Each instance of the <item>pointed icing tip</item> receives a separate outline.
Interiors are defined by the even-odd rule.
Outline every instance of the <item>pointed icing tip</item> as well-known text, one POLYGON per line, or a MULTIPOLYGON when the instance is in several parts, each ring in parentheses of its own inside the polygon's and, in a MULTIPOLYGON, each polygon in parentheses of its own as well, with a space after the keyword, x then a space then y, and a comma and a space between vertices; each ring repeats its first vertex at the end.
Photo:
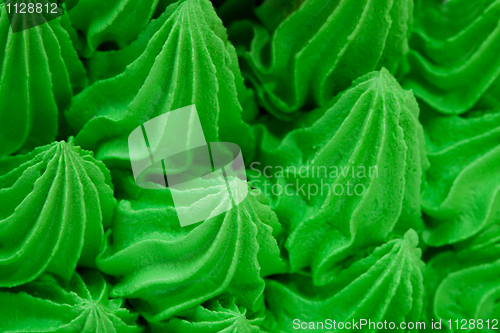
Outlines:
POLYGON ((388 70, 384 67, 383 66, 380 70, 381 75, 388 75, 392 77, 392 76, 388 70))
MULTIPOLYGON (((56 141, 55 145, 62 149, 62 151, 66 152, 67 153, 73 153, 75 148, 74 142, 74 138, 73 137, 69 137, 67 141, 65 140, 56 141)), ((93 156, 93 152, 88 152, 86 153, 90 153, 91 156, 93 156)))
POLYGON ((397 83, 397 81, 393 75, 384 67, 382 67, 379 72, 379 77, 382 79, 392 82, 397 83))
POLYGON ((396 86, 400 89, 400 85, 395 78, 386 68, 383 67, 379 70, 370 72, 358 78, 352 83, 351 88, 355 87, 365 82, 371 81, 371 88, 378 87, 380 83, 384 82, 390 84, 390 88, 396 86))
POLYGON ((62 140, 58 141, 57 140, 55 144, 58 146, 64 147, 71 146, 70 142, 69 144, 69 139, 68 141, 62 140))
POLYGON ((417 246, 419 242, 419 238, 417 233, 415 230, 411 229, 409 229, 404 236, 404 239, 414 247, 416 247, 417 246))

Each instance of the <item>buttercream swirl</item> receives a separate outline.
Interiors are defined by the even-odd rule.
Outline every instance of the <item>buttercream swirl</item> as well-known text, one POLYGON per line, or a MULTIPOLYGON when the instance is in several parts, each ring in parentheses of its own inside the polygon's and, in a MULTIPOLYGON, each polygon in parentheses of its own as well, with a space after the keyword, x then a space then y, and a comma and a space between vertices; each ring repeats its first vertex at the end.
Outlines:
POLYGON ((332 1, 316 0, 293 1, 268 0, 254 10, 261 19, 261 24, 251 20, 234 23, 230 29, 230 37, 237 43, 239 54, 249 69, 243 73, 252 81, 260 101, 265 108, 279 118, 292 118, 300 109, 324 106, 339 92, 349 87, 353 80, 371 71, 385 67, 392 73, 395 74, 403 57, 408 51, 409 26, 412 20, 413 2, 406 0, 350 0, 332 1), (249 35, 253 36, 246 46, 242 41, 247 41, 249 35))
POLYGON ((60 286, 55 278, 49 275, 43 275, 38 279, 25 285, 8 290, 0 290, 0 301, 5 305, 0 314, 0 330, 5 333, 42 332, 93 333, 97 332, 106 333, 139 333, 144 332, 144 328, 138 325, 138 313, 132 313, 124 307, 125 299, 108 299, 109 285, 98 271, 90 269, 84 269, 79 272, 75 272, 69 284, 64 287, 60 286))
POLYGON ((500 107, 500 78, 500 26, 497 21, 500 16, 500 0, 485 0, 473 2, 463 0, 442 2, 430 0, 420 0, 416 2, 414 32, 411 42, 411 51, 408 56, 410 65, 412 69, 409 78, 404 82, 404 87, 413 90, 416 96, 422 99, 438 111, 448 114, 461 114, 477 104, 482 108, 500 107))
POLYGON ((426 180, 423 186, 422 205, 426 218, 427 229, 423 234, 424 241, 430 245, 437 246, 454 243, 468 238, 476 234, 490 225, 500 220, 500 113, 491 112, 476 114, 468 114, 468 118, 456 116, 441 116, 429 109, 423 116, 421 120, 428 138, 427 143, 428 156, 431 166, 427 172, 426 180))
POLYGON ((64 123, 59 124, 59 112, 63 110, 69 105, 74 92, 81 90, 85 83, 85 69, 81 63, 65 28, 71 29, 67 16, 63 16, 47 23, 22 31, 13 33, 7 11, 2 1, 0 5, 0 129, 1 136, 0 156, 8 155, 20 151, 27 152, 40 145, 48 144, 56 139, 57 133, 64 133, 64 123))
POLYGON ((487 329, 486 320, 496 318, 500 315, 500 310, 498 303, 500 296, 500 228, 499 224, 494 224, 476 236, 455 246, 455 251, 448 251, 439 254, 430 260, 424 273, 425 291, 424 316, 425 321, 442 319, 443 323, 451 319, 453 324, 458 319, 462 327, 462 319, 473 320, 481 319, 484 323, 483 329, 487 329))
MULTIPOLYGON (((422 174, 428 163, 425 156, 423 131, 418 121, 419 109, 412 93, 403 90, 387 70, 383 69, 378 72, 372 72, 357 80, 328 108, 318 109, 299 122, 298 129, 293 130, 279 141, 260 124, 256 129, 262 133, 261 153, 258 158, 262 165, 276 171, 280 165, 285 171, 279 179, 271 178, 283 189, 274 200, 273 206, 290 235, 285 245, 289 252, 292 272, 311 265, 315 284, 323 284, 333 278, 332 268, 340 262, 365 247, 382 243, 391 231, 403 235, 410 227, 418 230, 423 228, 420 207, 420 187, 422 174), (297 191, 298 196, 291 196, 291 189, 297 191), (297 173, 290 173, 290 165, 297 173)), ((251 182, 267 194, 274 195, 262 178, 251 182)))
MULTIPOLYGON (((334 319, 338 322, 358 322, 362 319, 369 320, 373 322, 393 322, 397 325, 403 322, 419 321, 422 309, 423 285, 422 272, 424 268, 424 264, 421 259, 421 250, 416 247, 418 243, 418 237, 415 231, 409 230, 402 239, 395 239, 377 248, 365 258, 358 258, 352 261, 349 266, 338 273, 332 284, 322 287, 313 286, 311 279, 304 273, 284 277, 277 280, 266 279, 266 289, 265 296, 269 311, 263 327, 271 332, 290 332, 294 330, 294 320, 298 319, 302 322, 323 322, 327 319, 334 319)), ((324 327, 323 332, 342 332, 338 325, 335 330, 324 327)), ((360 331, 380 332, 384 331, 365 327, 360 331)))
POLYGON ((116 203, 114 198, 110 176, 103 163, 95 160, 90 153, 68 143, 63 141, 37 148, 29 154, 0 159, 0 200, 2 204, 0 208, 0 281, 0 287, 11 287, 32 281, 43 273, 48 272, 65 281, 70 280, 77 265, 87 267, 95 267, 95 260, 104 239, 104 230, 110 223, 116 203))
POLYGON ((93 149, 96 153, 96 157, 108 163, 120 163, 124 166, 130 165, 127 146, 127 138, 131 131, 146 121, 164 113, 195 103, 207 142, 223 141, 234 142, 240 146, 246 159, 251 159, 254 147, 254 139, 249 127, 242 119, 243 105, 248 109, 256 110, 239 72, 237 58, 234 48, 228 41, 226 31, 209 0, 182 0, 168 6, 166 10, 157 20, 153 20, 136 42, 126 49, 109 54, 110 59, 109 64, 113 64, 117 75, 97 82, 74 98, 72 106, 66 114, 68 120, 76 130, 80 130, 75 139, 76 143, 86 149, 93 149))
POLYGON ((154 13, 159 0, 141 0, 137 1, 125 0, 110 0, 106 1, 92 0, 79 0, 78 5, 68 12, 73 25, 77 31, 81 32, 81 36, 77 46, 79 53, 85 57, 90 57, 99 46, 104 43, 115 43, 118 48, 123 48, 135 40, 145 26, 148 24, 154 13))
MULTIPOLYGON (((139 191, 129 177, 128 190, 136 199, 119 201, 106 247, 97 260, 98 268, 107 274, 118 277, 118 282, 111 291, 112 297, 127 297, 148 321, 159 322, 219 295, 235 297, 236 304, 245 308, 252 314, 261 307, 265 276, 286 271, 286 265, 281 258, 276 237, 280 237, 281 227, 276 216, 266 204, 266 198, 251 192, 243 202, 226 212, 206 220, 200 224, 180 227, 176 210, 186 208, 174 206, 169 189, 139 191)), ((218 191, 214 186, 214 193, 200 200, 200 205, 211 197, 219 198, 218 191)), ((187 191, 187 195, 197 196, 198 187, 187 191)), ((248 186, 242 182, 240 186, 248 186)))

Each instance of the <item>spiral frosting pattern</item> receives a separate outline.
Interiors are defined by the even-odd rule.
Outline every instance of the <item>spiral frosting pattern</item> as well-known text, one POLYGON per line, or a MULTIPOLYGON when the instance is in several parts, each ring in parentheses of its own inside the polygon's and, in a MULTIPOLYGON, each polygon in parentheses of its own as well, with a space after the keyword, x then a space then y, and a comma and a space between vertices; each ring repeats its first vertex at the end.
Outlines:
POLYGON ((122 0, 99 1, 93 0, 79 0, 78 5, 69 12, 69 14, 73 27, 83 35, 77 44, 77 48, 81 55, 89 58, 102 43, 114 43, 119 48, 123 48, 135 40, 143 28, 148 24, 154 13, 159 0, 142 0, 138 1, 122 0))
POLYGON ((33 280, 45 272, 51 273, 64 281, 70 280, 77 265, 87 267, 95 267, 95 259, 104 240, 104 228, 109 226, 116 203, 114 198, 109 172, 101 162, 95 160, 90 153, 63 141, 37 148, 29 154, 0 159, 0 200, 3 204, 0 209, 0 287, 10 287, 19 285, 33 280))
POLYGON ((151 22, 139 39, 129 47, 110 56, 117 68, 118 75, 97 82, 75 97, 71 108, 66 114, 68 120, 75 130, 80 130, 74 141, 83 148, 96 150, 96 157, 110 165, 119 164, 123 166, 130 166, 127 145, 127 138, 131 131, 146 121, 157 116, 182 107, 195 104, 199 114, 205 136, 208 142, 219 141, 233 142, 239 145, 247 158, 253 157, 254 139, 249 126, 242 121, 243 104, 249 110, 255 108, 249 96, 238 68, 237 57, 233 46, 228 42, 226 31, 208 0, 182 0, 169 6, 160 18, 151 22))
POLYGON ((6 8, 2 2, 0 6, 0 129, 1 136, 0 157, 21 151, 26 152, 31 150, 37 146, 48 144, 55 140, 58 132, 64 133, 64 127, 59 125, 59 112, 64 110, 70 103, 73 93, 83 88, 86 81, 84 68, 78 57, 66 28, 71 29, 67 16, 63 16, 47 23, 19 32, 13 33, 6 8))
MULTIPOLYGON (((334 319, 338 322, 358 322, 362 319, 369 319, 373 322, 392 322, 397 323, 419 321, 422 309, 423 286, 422 273, 424 265, 421 259, 421 250, 416 247, 418 243, 418 237, 415 231, 409 230, 402 239, 395 239, 377 248, 367 257, 354 259, 350 266, 339 272, 334 282, 330 286, 318 287, 312 285, 311 280, 305 273, 283 277, 282 281, 267 280, 265 296, 269 311, 264 326, 270 332, 289 332, 294 329, 293 322, 297 317, 304 322, 324 322, 326 318, 334 319), (336 318, 331 318, 334 313, 336 318)), ((369 329, 365 326, 363 330, 369 329)))
POLYGON ((436 246, 455 243, 473 236, 494 223, 500 222, 500 113, 494 112, 471 114, 467 118, 456 116, 440 116, 430 111, 421 119, 428 138, 428 157, 431 165, 426 174, 427 181, 423 183, 422 203, 423 211, 427 215, 426 220, 427 229, 423 234, 423 238, 429 245, 436 246))
POLYGON ((498 327, 500 307, 500 0, 0 0, 0 333, 288 333, 296 331, 353 332, 491 331, 498 327))
MULTIPOLYGON (((169 190, 159 190, 139 191, 132 189, 135 200, 123 200, 119 203, 105 250, 99 255, 97 262, 99 269, 108 274, 118 278, 118 282, 111 291, 111 297, 127 297, 149 322, 160 322, 191 307, 196 306, 216 296, 227 297, 235 297, 236 304, 245 308, 252 314, 260 308, 264 286, 264 277, 270 274, 286 272, 286 266, 280 255, 278 244, 275 238, 280 236, 281 227, 276 216, 267 205, 265 197, 249 193, 245 200, 225 213, 210 218, 202 223, 181 228, 175 211, 184 207, 174 207, 169 190)), ((215 186, 211 195, 200 200, 206 200, 210 197, 220 198, 215 186)), ((195 188, 191 190, 194 197, 199 189, 195 188)), ((203 201, 197 205, 203 207, 203 201)), ((245 182, 240 186, 248 186, 245 182)))
POLYGON ((474 320, 485 320, 498 317, 500 309, 498 303, 500 296, 500 259, 500 226, 496 224, 491 226, 476 236, 455 246, 455 251, 447 251, 436 256, 428 263, 424 273, 425 289, 425 302, 423 319, 428 321, 432 319, 447 321, 451 319, 453 323, 457 318, 460 322, 463 318, 474 320))
POLYGON ((409 28, 412 20, 413 2, 406 0, 352 0, 330 1, 316 0, 294 1, 267 0, 255 10, 261 22, 249 21, 236 22, 231 27, 230 32, 232 39, 246 41, 248 35, 253 36, 248 45, 239 45, 240 56, 250 69, 243 73, 252 81, 262 105, 277 117, 286 119, 295 117, 299 110, 326 105, 339 92, 349 87, 354 80, 369 72, 385 67, 395 75, 404 56, 408 51, 409 28))
POLYGON ((8 291, 0 289, 0 301, 4 304, 9 304, 0 313, 0 328, 4 333, 41 332, 93 333, 97 332, 106 333, 142 333, 145 329, 137 324, 138 314, 129 312, 124 306, 124 299, 108 299, 109 284, 98 271, 90 269, 83 269, 79 273, 75 272, 71 280, 67 286, 63 287, 59 285, 56 279, 49 275, 44 275, 32 282, 8 291))
POLYGON ((279 166, 295 166, 296 174, 290 174, 285 170, 285 176, 276 180, 283 182, 288 191, 275 199, 274 206, 283 223, 290 233, 286 246, 289 252, 292 272, 311 265, 315 283, 324 284, 336 273, 331 269, 341 261, 367 246, 381 244, 392 230, 402 236, 410 227, 419 230, 423 228, 420 208, 420 186, 423 172, 428 164, 424 150, 424 140, 422 128, 418 121, 419 108, 411 92, 404 91, 388 71, 384 69, 378 72, 372 72, 354 82, 353 86, 336 99, 331 107, 317 110, 281 140, 277 140, 260 125, 258 130, 262 132, 262 147, 259 159, 263 165, 272 166, 277 170, 279 166), (290 186, 297 191, 298 197, 289 196, 290 186), (303 214, 297 214, 301 206, 306 207, 303 214))
POLYGON ((408 79, 404 82, 404 87, 413 90, 416 96, 420 98, 437 110, 446 114, 461 114, 476 105, 480 108, 500 107, 500 59, 498 55, 500 51, 500 0, 485 0, 474 2, 465 0, 441 2, 430 0, 418 0, 416 4, 416 10, 414 32, 411 42, 411 51, 408 56, 409 62, 412 69, 408 79))

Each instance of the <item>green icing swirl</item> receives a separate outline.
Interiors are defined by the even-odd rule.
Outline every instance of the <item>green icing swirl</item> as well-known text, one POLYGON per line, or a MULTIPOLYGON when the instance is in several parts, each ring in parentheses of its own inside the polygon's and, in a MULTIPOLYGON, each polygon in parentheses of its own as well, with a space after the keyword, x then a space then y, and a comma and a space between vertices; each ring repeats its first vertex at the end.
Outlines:
MULTIPOLYGON (((416 247, 418 243, 418 237, 415 231, 411 230, 401 239, 395 239, 377 248, 368 257, 354 260, 338 274, 332 284, 322 287, 313 286, 311 279, 304 274, 292 276, 286 276, 280 280, 266 280, 266 287, 265 296, 268 307, 268 312, 263 328, 273 332, 293 332, 293 320, 298 318, 302 321, 311 322, 324 321, 328 319, 345 322, 357 321, 364 319, 379 322, 387 321, 397 323, 419 321, 422 309, 423 285, 422 272, 425 264, 421 261, 421 250, 416 247)), ((342 332, 343 330, 323 329, 318 332, 342 332)), ((365 327, 362 332, 376 332, 365 327)))
MULTIPOLYGON (((461 319, 468 318, 466 327, 470 327, 469 323, 471 319, 476 320, 475 327, 482 319, 483 327, 479 331, 487 331, 486 320, 492 322, 492 318, 498 318, 500 315, 500 305, 498 304, 500 299, 500 261, 460 271, 449 275, 443 282, 436 293, 435 301, 437 305, 435 310, 438 317, 444 321, 451 320, 453 322, 458 319, 460 323, 459 327, 465 323, 461 319)), ((464 331, 473 332, 478 330, 470 328, 464 331)), ((493 321, 490 327, 495 326, 493 321)))
MULTIPOLYGON (((267 205, 266 198, 251 192, 243 202, 224 213, 208 219, 200 224, 181 227, 178 220, 176 210, 184 207, 174 207, 169 190, 138 190, 130 176, 128 183, 123 186, 136 200, 121 200, 116 211, 106 247, 98 257, 97 264, 100 270, 119 279, 111 291, 112 297, 127 297, 148 321, 157 322, 164 320, 184 310, 200 304, 218 295, 235 297, 238 306, 242 306, 252 313, 258 310, 264 288, 264 277, 272 274, 286 272, 286 265, 280 257, 280 251, 275 237, 280 237, 281 227, 276 216, 267 205)), ((194 188, 193 195, 200 189, 194 188)), ((245 182, 240 186, 248 186, 245 182)), ((215 198, 221 197, 214 193, 215 198)))
POLYGON ((263 320, 263 316, 261 313, 251 318, 246 318, 247 310, 239 306, 235 303, 234 298, 219 300, 211 300, 199 306, 184 311, 177 316, 171 319, 166 323, 150 323, 151 332, 154 333, 264 333, 259 327, 263 320))
POLYGON ((123 307, 125 299, 108 299, 108 292, 109 286, 100 273, 95 270, 84 270, 79 273, 75 272, 69 284, 66 288, 61 287, 51 275, 44 275, 38 279, 25 285, 8 290, 0 290, 0 302, 6 305, 0 313, 0 328, 4 333, 37 332, 93 333, 97 332, 106 333, 137 333, 144 332, 144 329, 137 324, 138 314, 129 312, 130 311, 123 307))
MULTIPOLYGON (((423 131, 418 121, 419 109, 412 93, 403 90, 389 72, 384 69, 378 72, 372 72, 354 82, 352 87, 339 96, 329 108, 316 110, 296 125, 298 129, 293 130, 280 141, 261 125, 256 126, 256 131, 261 132, 261 153, 257 158, 263 166, 272 166, 276 171, 279 165, 285 168, 284 176, 276 181, 284 188, 290 186, 297 192, 297 196, 289 196, 290 188, 274 199, 273 206, 290 235, 284 247, 289 251, 292 272, 311 265, 315 284, 324 284, 334 277, 333 266, 364 248, 382 243, 391 231, 402 235, 410 228, 423 229, 420 207, 420 186, 423 172, 428 164, 425 156, 423 131), (299 174, 287 174, 288 167, 294 165, 299 174)), ((272 195, 265 185, 267 180, 262 176, 252 183, 266 193, 272 195)))
POLYGON ((17 286, 33 280, 45 272, 49 272, 66 281, 71 279, 76 266, 95 267, 95 259, 104 240, 104 228, 109 226, 116 203, 114 198, 110 176, 103 163, 95 160, 91 153, 62 141, 38 148, 28 154, 0 159, 0 219, 0 287, 8 287, 17 286))
POLYGON ((480 319, 484 320, 496 318, 500 315, 500 308, 498 300, 500 299, 500 226, 496 224, 491 226, 480 234, 473 238, 461 243, 456 246, 457 251, 447 251, 432 258, 428 264, 424 273, 425 291, 424 314, 423 318, 427 321, 441 319, 445 322, 451 319, 453 323, 457 319, 480 319))
MULTIPOLYGON (((317 323, 328 318, 339 321, 412 322, 438 320, 500 318, 500 141, 500 0, 417 0, 413 25, 413 0, 108 0, 83 0, 67 15, 20 33, 12 33, 4 3, 0 0, 0 300, 0 332, 122 332, 129 333, 292 332, 293 319, 317 323), (251 184, 229 176, 224 184, 201 177, 180 195, 175 188, 147 190, 138 187, 131 176, 128 137, 133 130, 154 117, 195 103, 207 142, 230 141, 242 147, 251 184), (177 214, 195 215, 210 205, 212 216, 199 224, 180 227, 177 214), (248 188, 248 197, 235 207, 233 195, 248 188), (77 138, 53 142, 69 136, 68 123, 77 138), (242 71, 254 90, 245 87, 242 71), (260 117, 256 99, 263 108, 260 117)), ((194 159, 168 170, 186 178, 199 171, 194 159)), ((149 169, 143 179, 165 181, 156 169, 149 169)))
POLYGON ((70 103, 74 91, 78 91, 85 83, 85 70, 72 44, 68 33, 64 28, 70 25, 66 16, 61 17, 47 23, 17 33, 13 33, 6 9, 2 1, 0 5, 0 129, 1 136, 0 157, 21 151, 24 152, 32 150, 36 146, 48 144, 56 139, 57 133, 62 131, 59 122, 59 112, 65 109, 70 103))
POLYGON ((108 42, 115 43, 119 48, 123 48, 133 42, 152 18, 159 0, 141 0, 137 1, 123 0, 110 0, 106 1, 90 0, 79 0, 78 5, 68 12, 73 25, 76 30, 82 33, 82 36, 77 44, 79 53, 85 57, 90 57, 101 44, 108 42))
POLYGON ((169 6, 160 18, 151 22, 139 39, 128 48, 108 55, 108 64, 112 64, 117 75, 97 82, 74 98, 72 106, 66 114, 68 120, 75 130, 80 130, 75 139, 76 143, 86 149, 94 149, 97 158, 111 164, 119 164, 125 167, 130 166, 127 145, 127 138, 131 131, 149 119, 178 108, 196 104, 207 142, 222 141, 234 142, 240 146, 246 159, 252 159, 254 147, 254 138, 249 126, 242 120, 243 105, 250 114, 256 112, 256 107, 244 85, 238 66, 237 57, 233 46, 228 42, 225 29, 208 0, 183 0, 169 6))
POLYGON ((427 216, 426 221, 427 229, 423 234, 423 239, 428 245, 437 246, 454 243, 468 238, 476 234, 493 223, 500 220, 500 178, 497 173, 500 168, 500 113, 486 113, 480 116, 465 118, 457 116, 440 116, 429 111, 423 114, 422 121, 428 140, 427 146, 428 156, 431 166, 427 172, 427 179, 423 186, 422 201, 423 210, 427 216))
POLYGON ((416 16, 413 35, 411 42, 412 49, 408 57, 412 70, 408 79, 403 87, 413 90, 417 96, 442 113, 451 114, 459 114, 465 112, 479 102, 481 108, 500 107, 500 56, 500 26, 498 20, 500 13, 500 0, 482 0, 478 1, 456 0, 444 3, 432 0, 418 0, 416 4, 416 16))
POLYGON ((386 67, 392 74, 396 73, 402 58, 408 51, 409 26, 412 20, 413 2, 406 0, 347 0, 335 1, 311 0, 286 2, 282 0, 268 0, 255 10, 264 25, 251 21, 236 22, 230 28, 230 38, 236 42, 240 40, 239 53, 249 69, 243 72, 253 83, 260 101, 265 108, 279 118, 293 118, 300 109, 326 105, 339 92, 349 87, 356 78, 374 70, 386 67), (247 41, 251 36, 246 46, 242 41, 247 41))

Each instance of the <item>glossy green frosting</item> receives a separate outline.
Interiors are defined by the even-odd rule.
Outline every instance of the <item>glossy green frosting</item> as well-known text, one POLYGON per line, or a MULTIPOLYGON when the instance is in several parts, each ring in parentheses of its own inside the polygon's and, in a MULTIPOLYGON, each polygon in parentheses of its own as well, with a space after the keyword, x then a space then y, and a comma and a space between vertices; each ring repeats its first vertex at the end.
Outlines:
POLYGON ((28 154, 0 159, 0 219, 0 287, 8 287, 17 286, 35 279, 43 273, 48 272, 65 281, 70 280, 77 265, 87 267, 95 267, 95 259, 104 240, 104 229, 110 225, 116 203, 114 198, 110 176, 103 163, 95 160, 90 152, 85 151, 69 143, 62 141, 38 148, 28 154))
MULTIPOLYGON (((296 319, 310 328, 329 319, 337 322, 426 323, 423 332, 438 331, 432 324, 476 320, 476 330, 455 328, 443 331, 486 331, 500 315, 500 0, 67 0, 63 6, 70 11, 49 23, 13 33, 7 10, 20 9, 0 0, 0 332, 177 333, 287 333, 297 331, 296 319), (138 175, 131 172, 150 155, 153 163, 162 149, 190 147, 202 146, 163 161, 138 175), (187 125, 174 115, 166 128, 149 120, 195 104, 187 125), (242 180, 241 162, 220 166, 228 151, 219 147, 240 147, 248 180, 242 180)), ((356 331, 345 327, 317 329, 321 332, 356 331)), ((381 328, 363 327, 360 332, 389 332, 381 328)))
POLYGON ((110 164, 130 165, 127 144, 127 138, 131 131, 144 122, 161 114, 189 105, 196 104, 207 142, 224 141, 237 143, 249 159, 253 153, 254 139, 249 126, 241 119, 244 105, 248 112, 255 112, 255 106, 249 96, 239 72, 236 54, 232 45, 228 42, 225 29, 208 0, 183 0, 169 6, 162 16, 151 22, 139 39, 128 48, 111 55, 110 63, 114 65, 118 75, 97 82, 74 98, 72 106, 66 114, 68 120, 75 130, 80 130, 74 142, 86 149, 96 150, 96 157, 110 164))
POLYGON ((459 114, 465 112, 476 104, 483 108, 500 107, 500 56, 500 27, 497 22, 500 15, 500 0, 482 0, 478 1, 456 0, 443 2, 431 0, 420 0, 416 2, 414 32, 411 42, 412 49, 408 57, 412 70, 409 77, 405 82, 405 88, 413 89, 416 95, 437 110, 447 114, 459 114))
MULTIPOLYGON (((420 187, 422 176, 422 169, 428 167, 424 151, 423 132, 418 120, 419 109, 411 92, 404 91, 388 71, 384 69, 378 72, 373 72, 355 81, 351 87, 339 96, 329 108, 319 109, 307 116, 318 119, 308 126, 312 119, 306 119, 281 140, 277 140, 260 124, 257 129, 263 133, 261 154, 258 158, 263 165, 280 166, 295 166, 301 174, 276 179, 288 183, 301 194, 300 198, 290 196, 284 193, 276 198, 274 204, 280 218, 288 222, 289 236, 285 246, 289 252, 292 272, 311 265, 315 283, 323 284, 329 281, 335 272, 332 267, 365 247, 382 243, 391 231, 403 234, 410 228, 423 229, 420 208, 420 187), (308 197, 311 192, 301 193, 314 186, 318 189, 316 195, 308 197), (297 214, 301 203, 307 207, 302 214, 297 214), (330 187, 320 191, 325 184, 330 187)), ((263 182, 259 182, 255 185, 268 193, 262 186, 263 182)))
POLYGON ((261 304, 264 287, 264 276, 286 272, 286 265, 281 258, 276 237, 280 237, 281 227, 276 216, 267 205, 265 197, 250 193, 244 201, 227 212, 208 219, 202 223, 184 227, 180 226, 175 208, 168 190, 151 190, 141 191, 129 181, 129 191, 137 199, 119 201, 106 247, 97 260, 98 268, 107 274, 117 277, 118 281, 109 294, 113 297, 127 297, 148 321, 155 322, 165 320, 173 315, 219 295, 235 297, 237 304, 244 307, 249 311, 257 311, 261 304))
POLYGON ((500 169, 500 113, 470 114, 468 118, 456 116, 438 116, 430 111, 421 119, 426 132, 428 156, 431 166, 427 172, 427 181, 423 184, 422 205, 426 218, 427 229, 423 234, 424 241, 433 246, 438 246, 457 242, 469 238, 494 223, 498 223, 500 218, 500 178, 498 173, 500 169))
POLYGON ((105 43, 114 43, 114 47, 122 48, 134 41, 153 16, 158 0, 142 0, 138 1, 124 0, 109 0, 105 1, 91 0, 79 0, 78 5, 73 8, 69 13, 71 21, 75 29, 81 33, 80 39, 77 45, 80 54, 85 57, 90 57, 98 47, 105 43))
MULTIPOLYGON (((327 319, 346 322, 358 321, 364 319, 379 322, 387 321, 397 323, 419 321, 422 309, 423 286, 422 271, 425 265, 421 260, 421 250, 417 247, 418 237, 415 231, 409 230, 402 239, 395 239, 375 249, 366 258, 354 258, 350 265, 338 273, 334 281, 329 285, 322 287, 313 286, 311 279, 304 273, 296 275, 286 276, 279 280, 267 279, 266 298, 269 312, 266 317, 265 328, 272 332, 292 332, 294 319, 309 322, 325 321, 327 319)), ((368 332, 367 326, 362 331, 368 332)), ((319 330, 325 333, 329 330, 319 330)))
POLYGON ((42 25, 16 33, 12 32, 10 21, 3 0, 0 4, 0 146, 0 157, 21 151, 27 152, 40 145, 48 144, 55 140, 58 132, 64 132, 60 125, 59 112, 69 105, 74 92, 80 91, 86 81, 85 70, 74 49, 68 33, 64 28, 69 26, 68 18, 64 16, 42 25))
POLYGON ((94 333, 139 333, 144 332, 144 328, 137 325, 138 313, 132 313, 124 307, 125 299, 108 299, 109 284, 98 271, 85 269, 79 272, 75 272, 71 280, 66 287, 60 286, 55 278, 49 275, 44 275, 32 282, 8 291, 0 289, 0 302, 5 305, 0 313, 0 328, 3 333, 38 332, 94 333))
POLYGON ((245 74, 253 84, 262 105, 278 118, 290 118, 300 109, 326 105, 339 92, 349 87, 352 81, 368 72, 385 67, 394 74, 397 70, 403 57, 408 51, 409 28, 412 18, 413 2, 408 0, 376 0, 372 1, 346 0, 337 1, 309 0, 301 1, 267 0, 255 12, 261 18, 260 22, 248 21, 236 22, 231 27, 231 36, 242 43, 238 45, 239 52, 248 69, 245 74))

